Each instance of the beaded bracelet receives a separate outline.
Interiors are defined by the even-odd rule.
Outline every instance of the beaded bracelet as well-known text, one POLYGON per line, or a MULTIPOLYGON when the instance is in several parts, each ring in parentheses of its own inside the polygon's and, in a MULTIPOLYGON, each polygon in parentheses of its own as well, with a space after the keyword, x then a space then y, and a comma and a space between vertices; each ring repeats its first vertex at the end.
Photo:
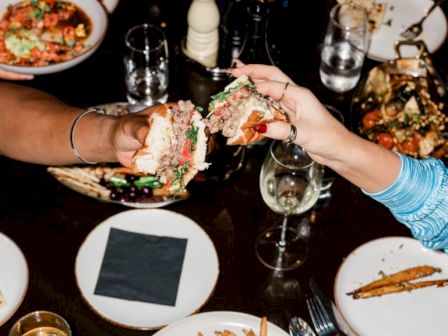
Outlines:
POLYGON ((72 150, 76 157, 82 162, 86 164, 97 164, 97 162, 87 160, 80 154, 76 146, 75 141, 75 133, 76 127, 81 118, 88 114, 93 112, 98 113, 102 112, 98 109, 96 108, 90 108, 78 115, 75 119, 71 127, 70 134, 70 142, 72 150))

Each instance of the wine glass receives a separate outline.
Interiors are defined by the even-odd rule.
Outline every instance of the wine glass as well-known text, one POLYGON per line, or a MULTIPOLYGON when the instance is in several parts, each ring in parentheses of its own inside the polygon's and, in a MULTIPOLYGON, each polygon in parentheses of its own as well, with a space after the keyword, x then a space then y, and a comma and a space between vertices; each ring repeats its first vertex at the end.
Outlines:
POLYGON ((267 229, 258 236, 256 243, 256 254, 258 258, 265 266, 278 271, 294 269, 302 264, 306 257, 308 249, 306 243, 302 240, 298 231, 292 227, 288 227, 289 216, 303 214, 315 204, 319 197, 322 178, 322 166, 312 160, 300 146, 293 144, 288 144, 282 141, 273 141, 268 154, 262 166, 260 176, 260 190, 264 201, 273 211, 284 215, 282 226, 272 227, 267 229))

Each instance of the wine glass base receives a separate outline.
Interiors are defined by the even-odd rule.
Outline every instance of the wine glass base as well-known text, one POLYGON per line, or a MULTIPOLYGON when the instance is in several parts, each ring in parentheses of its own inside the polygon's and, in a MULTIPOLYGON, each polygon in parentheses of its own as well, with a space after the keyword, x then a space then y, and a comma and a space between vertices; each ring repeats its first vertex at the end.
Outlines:
POLYGON ((300 236, 297 230, 290 228, 286 228, 286 243, 284 247, 279 244, 281 240, 282 226, 278 227, 268 228, 259 235, 256 241, 255 250, 258 259, 268 268, 278 271, 292 270, 302 265, 305 260, 308 253, 308 246, 300 236))

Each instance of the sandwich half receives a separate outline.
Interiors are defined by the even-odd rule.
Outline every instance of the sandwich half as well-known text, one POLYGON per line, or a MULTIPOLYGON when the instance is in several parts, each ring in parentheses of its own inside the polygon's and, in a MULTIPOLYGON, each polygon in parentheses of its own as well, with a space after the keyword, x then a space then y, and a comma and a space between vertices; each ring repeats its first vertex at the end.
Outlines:
POLYGON ((175 193, 183 190, 199 171, 205 169, 209 166, 205 161, 207 146, 207 137, 205 133, 205 126, 202 116, 191 101, 181 101, 177 103, 163 104, 148 117, 149 128, 143 148, 136 152, 133 158, 133 168, 135 172, 159 177, 160 182, 164 184, 164 189, 169 193, 175 193))
POLYGON ((212 99, 209 105, 209 113, 205 122, 211 134, 221 131, 223 135, 227 138, 227 145, 247 145, 260 140, 265 137, 260 133, 256 132, 253 128, 254 126, 261 125, 277 120, 287 121, 286 115, 280 110, 274 107, 271 100, 267 99, 257 92, 255 87, 247 76, 240 76, 226 87, 223 91, 211 97, 212 99))

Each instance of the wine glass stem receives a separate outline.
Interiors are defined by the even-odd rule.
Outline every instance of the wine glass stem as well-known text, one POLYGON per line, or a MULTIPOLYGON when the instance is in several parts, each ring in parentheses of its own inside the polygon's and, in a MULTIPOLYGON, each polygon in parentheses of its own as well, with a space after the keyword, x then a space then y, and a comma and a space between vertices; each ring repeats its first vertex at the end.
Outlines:
POLYGON ((287 231, 288 217, 286 214, 283 219, 281 231, 280 239, 278 243, 278 246, 280 250, 283 250, 286 246, 286 237, 287 231))

